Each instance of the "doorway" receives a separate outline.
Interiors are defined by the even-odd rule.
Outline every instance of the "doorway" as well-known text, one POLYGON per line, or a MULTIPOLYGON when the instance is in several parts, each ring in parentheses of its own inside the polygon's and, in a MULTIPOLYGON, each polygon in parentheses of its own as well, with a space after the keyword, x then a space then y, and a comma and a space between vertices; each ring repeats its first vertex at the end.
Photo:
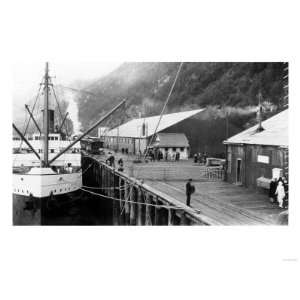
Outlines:
POLYGON ((236 183, 238 184, 242 184, 241 167, 242 169, 242 159, 237 159, 236 172, 236 183))

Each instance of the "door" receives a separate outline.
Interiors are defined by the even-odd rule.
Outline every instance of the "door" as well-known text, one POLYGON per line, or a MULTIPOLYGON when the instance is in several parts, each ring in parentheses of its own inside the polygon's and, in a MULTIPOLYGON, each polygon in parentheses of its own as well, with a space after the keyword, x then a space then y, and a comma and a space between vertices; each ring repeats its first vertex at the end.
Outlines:
POLYGON ((236 183, 238 184, 242 184, 241 167, 242 169, 242 161, 241 159, 237 159, 236 170, 236 183))

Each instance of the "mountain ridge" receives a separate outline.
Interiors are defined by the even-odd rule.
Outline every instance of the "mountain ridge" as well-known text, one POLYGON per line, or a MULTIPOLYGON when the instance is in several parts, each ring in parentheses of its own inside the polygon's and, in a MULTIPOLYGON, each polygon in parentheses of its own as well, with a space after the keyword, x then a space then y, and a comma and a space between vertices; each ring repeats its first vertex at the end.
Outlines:
MULTIPOLYGON (((279 111, 283 104, 283 85, 284 63, 231 63, 221 62, 215 63, 185 62, 183 65, 166 111, 171 112, 202 108, 215 107, 220 108, 224 107, 239 108, 246 111, 258 105, 257 94, 261 92, 264 103, 271 107, 272 113, 279 111)), ((124 63, 115 70, 83 88, 96 96, 79 95, 76 99, 79 110, 79 119, 85 129, 107 111, 123 99, 127 98, 126 112, 116 117, 117 121, 112 121, 111 126, 117 125, 120 121, 124 122, 139 115, 148 116, 159 114, 172 84, 180 62, 148 62, 144 63, 135 62, 131 63, 124 63)))

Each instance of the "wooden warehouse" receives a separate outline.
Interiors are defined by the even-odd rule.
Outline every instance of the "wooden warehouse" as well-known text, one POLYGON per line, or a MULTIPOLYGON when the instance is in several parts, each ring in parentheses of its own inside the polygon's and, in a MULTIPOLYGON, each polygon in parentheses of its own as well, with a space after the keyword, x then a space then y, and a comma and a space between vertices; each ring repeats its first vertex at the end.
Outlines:
MULTIPOLYGON (((113 129, 108 131, 100 136, 99 136, 105 143, 105 147, 118 151, 134 154, 144 153, 147 146, 151 141, 154 133, 158 134, 159 133, 166 132, 174 134, 185 133, 181 130, 174 130, 175 125, 186 121, 194 117, 205 109, 198 109, 189 111, 167 114, 166 114, 160 119, 160 115, 149 117, 134 119, 113 129), (159 119, 160 121, 157 131, 156 129, 159 119)), ((182 146, 178 146, 179 148, 188 147, 185 142, 182 146)), ((172 148, 177 146, 173 145, 172 148)))
POLYGON ((255 188, 259 189, 263 188, 268 189, 271 178, 284 176, 288 179, 288 109, 287 109, 262 122, 258 125, 252 127, 224 141, 226 148, 227 165, 226 172, 226 181, 251 188, 255 188))

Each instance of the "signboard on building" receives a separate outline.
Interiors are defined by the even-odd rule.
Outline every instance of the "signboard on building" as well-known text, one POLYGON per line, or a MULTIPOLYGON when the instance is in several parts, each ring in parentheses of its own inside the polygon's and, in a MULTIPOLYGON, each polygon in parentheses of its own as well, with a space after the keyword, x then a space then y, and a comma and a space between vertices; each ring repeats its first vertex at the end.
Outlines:
POLYGON ((257 157, 257 162, 268 164, 269 164, 269 156, 259 155, 257 157))

